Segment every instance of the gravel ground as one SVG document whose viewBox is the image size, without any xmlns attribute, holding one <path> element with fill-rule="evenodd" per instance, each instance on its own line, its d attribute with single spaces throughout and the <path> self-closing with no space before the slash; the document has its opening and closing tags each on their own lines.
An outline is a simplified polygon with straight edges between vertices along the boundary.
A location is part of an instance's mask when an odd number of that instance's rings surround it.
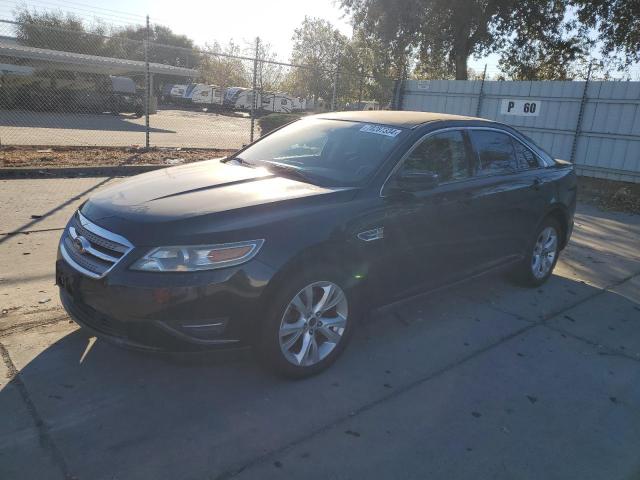
<svg viewBox="0 0 640 480">
<path fill-rule="evenodd" d="M 210 149 L 155 148 L 148 151 L 138 148 L 131 148 L 103 147 L 99 148 L 83 147 L 53 147 L 49 148 L 31 147 L 18 147 L 8 146 L 0 149 L 0 168 L 20 167 L 41 168 L 99 166 L 152 165 L 172 165 L 191 162 L 225 156 L 234 152 L 236 150 Z"/>
</svg>

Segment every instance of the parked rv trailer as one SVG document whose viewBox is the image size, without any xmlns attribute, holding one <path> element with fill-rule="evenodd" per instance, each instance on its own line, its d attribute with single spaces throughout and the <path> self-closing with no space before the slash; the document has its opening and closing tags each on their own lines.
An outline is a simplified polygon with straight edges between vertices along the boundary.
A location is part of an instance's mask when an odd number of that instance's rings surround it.
<svg viewBox="0 0 640 480">
<path fill-rule="evenodd" d="M 198 84 L 191 93 L 192 104 L 202 106 L 212 106 L 221 107 L 224 99 L 224 93 L 222 89 L 215 85 Z"/>
<path fill-rule="evenodd" d="M 230 87 L 226 89 L 223 102 L 223 106 L 229 109 L 233 109 L 237 108 L 238 98 L 249 89 L 242 87 Z"/>
<path fill-rule="evenodd" d="M 265 112 L 290 113 L 294 110 L 294 98 L 284 93 L 262 93 L 260 96 L 260 100 L 261 110 Z"/>
<path fill-rule="evenodd" d="M 293 97 L 292 99 L 293 103 L 293 111 L 303 111 L 307 110 L 307 107 L 308 103 L 306 98 L 297 97 Z"/>
<path fill-rule="evenodd" d="M 172 103 L 181 103 L 183 97 L 187 89 L 188 85 L 182 84 L 177 84 L 172 86 L 169 96 Z"/>
<path fill-rule="evenodd" d="M 182 98 L 181 98 L 176 101 L 180 104 L 185 105 L 190 105 L 194 102 L 192 102 L 192 98 L 193 92 L 199 84 L 193 83 L 191 83 L 186 86 Z"/>
</svg>

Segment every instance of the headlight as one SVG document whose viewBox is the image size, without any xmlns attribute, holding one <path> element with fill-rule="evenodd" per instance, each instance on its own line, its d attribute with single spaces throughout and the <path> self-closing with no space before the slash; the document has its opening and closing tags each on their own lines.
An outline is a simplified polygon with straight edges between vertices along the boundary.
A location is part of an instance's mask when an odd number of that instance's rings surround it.
<svg viewBox="0 0 640 480">
<path fill-rule="evenodd" d="M 265 240 L 256 240 L 224 244 L 189 246 L 172 246 L 155 248 L 133 264 L 130 268 L 134 270 L 162 272 L 183 272 L 216 269 L 242 264 L 252 259 L 259 251 Z"/>
</svg>

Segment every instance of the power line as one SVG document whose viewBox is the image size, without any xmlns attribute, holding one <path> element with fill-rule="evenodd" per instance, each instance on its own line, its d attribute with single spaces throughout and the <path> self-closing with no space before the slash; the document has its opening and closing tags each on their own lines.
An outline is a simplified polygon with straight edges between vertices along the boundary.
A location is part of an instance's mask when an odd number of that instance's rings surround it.
<svg viewBox="0 0 640 480">
<path fill-rule="evenodd" d="M 64 7 L 56 3 L 45 0 L 30 0 L 29 6 L 18 0 L 0 0 L 4 3 L 11 4 L 12 7 L 17 8 L 25 7 L 28 11 L 33 11 L 37 8 L 47 11 L 53 11 L 58 10 L 77 15 L 85 18 L 91 16 L 98 20 L 103 20 L 107 23 L 118 24 L 118 26 L 136 24 L 143 24 L 142 20 L 138 21 L 117 15 L 104 13 L 78 7 Z"/>
</svg>

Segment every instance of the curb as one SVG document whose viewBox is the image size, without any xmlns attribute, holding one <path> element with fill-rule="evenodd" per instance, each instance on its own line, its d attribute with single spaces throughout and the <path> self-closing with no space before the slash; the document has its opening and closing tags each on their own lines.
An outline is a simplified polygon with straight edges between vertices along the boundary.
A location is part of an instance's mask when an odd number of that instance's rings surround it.
<svg viewBox="0 0 640 480">
<path fill-rule="evenodd" d="M 20 168 L 0 168 L 0 179 L 26 179 L 49 178 L 65 178 L 88 177 L 108 177 L 131 176 L 151 171 L 170 167 L 170 165 L 132 165 L 130 166 L 61 167 L 43 168 L 34 168 L 30 167 Z"/>
</svg>

